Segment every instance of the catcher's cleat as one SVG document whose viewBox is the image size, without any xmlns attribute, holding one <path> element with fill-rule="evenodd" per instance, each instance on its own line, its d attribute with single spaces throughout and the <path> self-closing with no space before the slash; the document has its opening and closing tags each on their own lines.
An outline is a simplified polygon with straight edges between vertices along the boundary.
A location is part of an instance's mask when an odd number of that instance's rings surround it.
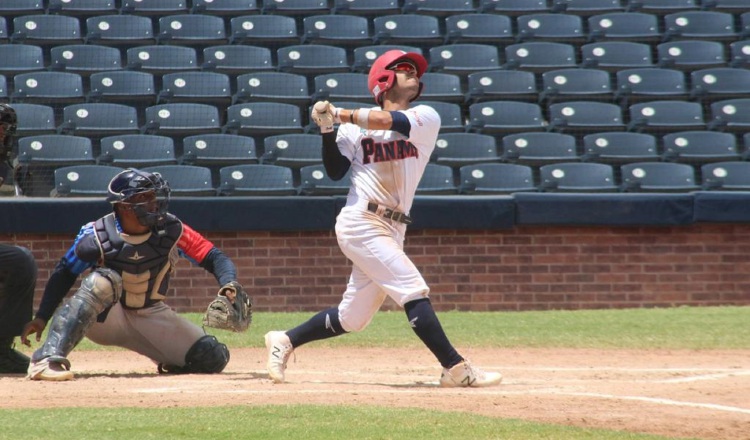
<svg viewBox="0 0 750 440">
<path fill-rule="evenodd" d="M 23 374 L 27 372 L 30 360 L 28 356 L 16 350 L 10 345 L 0 347 L 0 374 Z"/>
<path fill-rule="evenodd" d="M 502 374 L 493 372 L 486 372 L 476 367 L 472 366 L 468 360 L 467 359 L 449 369 L 443 369 L 440 380 L 440 387 L 486 387 L 499 384 L 502 380 Z"/>
<path fill-rule="evenodd" d="M 46 381 L 66 381 L 74 379 L 74 373 L 69 370 L 70 365 L 63 362 L 55 361 L 50 361 L 48 357 L 37 362 L 33 362 L 29 365 L 27 378 L 31 380 Z"/>
<path fill-rule="evenodd" d="M 270 378 L 276 383 L 283 383 L 285 380 L 285 370 L 287 366 L 287 362 L 294 349 L 286 333 L 279 331 L 272 331 L 265 334 L 265 343 L 268 350 L 268 358 L 267 367 Z"/>
</svg>

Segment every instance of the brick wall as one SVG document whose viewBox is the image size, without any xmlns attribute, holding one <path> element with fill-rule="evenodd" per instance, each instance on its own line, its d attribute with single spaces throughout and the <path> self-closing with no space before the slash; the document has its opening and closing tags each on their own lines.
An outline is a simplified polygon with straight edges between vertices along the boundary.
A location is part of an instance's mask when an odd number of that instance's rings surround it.
<svg viewBox="0 0 750 440">
<path fill-rule="evenodd" d="M 431 288 L 433 301 L 439 310 L 457 309 L 479 311 L 659 307 L 683 305 L 750 305 L 750 225 L 702 224 L 685 227 L 621 228 L 599 227 L 519 227 L 509 230 L 483 231 L 438 230 L 412 231 L 407 234 L 406 251 L 421 270 Z M 338 248 L 332 232 L 244 232 L 240 233 L 206 233 L 207 237 L 231 256 L 239 268 L 240 280 L 250 291 L 258 311 L 313 311 L 336 304 L 348 278 L 349 264 Z M 169 304 L 181 312 L 202 310 L 217 288 L 214 277 L 182 260 L 172 281 Z M 51 270 L 70 244 L 73 237 L 58 235 L 21 234 L 0 236 L 0 241 L 28 246 L 37 258 L 40 269 L 36 304 Z M 383 308 L 395 309 L 395 304 L 388 300 Z"/>
</svg>

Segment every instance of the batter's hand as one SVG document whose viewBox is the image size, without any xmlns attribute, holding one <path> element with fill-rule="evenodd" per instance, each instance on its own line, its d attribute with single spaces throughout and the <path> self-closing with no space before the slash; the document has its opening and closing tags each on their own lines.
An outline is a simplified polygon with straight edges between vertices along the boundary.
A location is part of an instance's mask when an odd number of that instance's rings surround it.
<svg viewBox="0 0 750 440">
<path fill-rule="evenodd" d="M 22 330 L 21 339 L 22 344 L 30 347 L 31 343 L 28 337 L 36 332 L 36 341 L 39 342 L 41 341 L 41 337 L 46 325 L 45 321 L 39 318 L 36 318 L 26 324 Z"/>
<path fill-rule="evenodd" d="M 334 110 L 338 110 L 327 101 L 317 101 L 313 107 L 311 118 L 320 128 L 320 133 L 329 133 L 333 131 L 333 125 L 337 122 L 334 114 Z"/>
</svg>

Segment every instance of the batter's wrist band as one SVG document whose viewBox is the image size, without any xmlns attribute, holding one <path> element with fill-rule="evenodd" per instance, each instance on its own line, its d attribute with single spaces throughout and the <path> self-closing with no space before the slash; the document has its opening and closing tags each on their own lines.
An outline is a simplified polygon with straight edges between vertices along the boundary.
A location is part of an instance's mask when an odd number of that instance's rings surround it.
<svg viewBox="0 0 750 440">
<path fill-rule="evenodd" d="M 365 108 L 361 108 L 357 110 L 357 125 L 365 129 L 369 129 L 369 118 L 370 110 Z"/>
<path fill-rule="evenodd" d="M 333 112 L 334 123 L 339 124 L 343 123 L 342 122 L 340 118 L 341 110 L 343 109 L 333 107 Z"/>
</svg>

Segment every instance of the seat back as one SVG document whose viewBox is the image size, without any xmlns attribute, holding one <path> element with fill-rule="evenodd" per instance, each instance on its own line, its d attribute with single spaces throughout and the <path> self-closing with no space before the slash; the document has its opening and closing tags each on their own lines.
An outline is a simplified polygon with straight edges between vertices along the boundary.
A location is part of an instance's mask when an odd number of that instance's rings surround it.
<svg viewBox="0 0 750 440">
<path fill-rule="evenodd" d="M 12 41 L 27 44 L 36 44 L 45 46 L 67 44 L 74 44 L 82 42 L 82 37 L 80 23 L 77 17 L 61 15 L 48 15 L 35 14 L 14 17 L 13 22 L 14 33 L 10 36 Z"/>
<path fill-rule="evenodd" d="M 146 123 L 141 131 L 150 134 L 157 134 L 169 136 L 183 136 L 201 133 L 218 133 L 221 129 L 221 122 L 217 106 L 199 103 L 186 102 L 184 103 L 175 103 L 163 104 L 147 107 L 145 111 Z"/>
<path fill-rule="evenodd" d="M 210 46 L 203 49 L 203 69 L 213 71 L 229 74 L 244 74 L 249 72 L 262 71 L 267 71 L 275 69 L 270 49 L 266 47 L 262 47 L 243 45 L 219 45 L 217 46 Z"/>
<path fill-rule="evenodd" d="M 469 109 L 469 129 L 474 132 L 489 134 L 503 134 L 515 132 L 540 131 L 546 129 L 546 122 L 543 116 L 541 107 L 537 104 L 511 101 L 486 101 L 480 103 L 470 104 Z"/>
<path fill-rule="evenodd" d="M 622 190 L 630 192 L 685 192 L 697 190 L 701 188 L 695 184 L 695 170 L 691 165 L 666 162 L 638 162 L 640 163 L 623 164 L 621 168 Z"/>
<path fill-rule="evenodd" d="M 540 174 L 541 188 L 545 191 L 576 192 L 617 192 L 618 188 L 615 183 L 614 172 L 613 168 L 610 164 L 592 163 L 557 163 L 546 165 L 540 167 Z"/>
<path fill-rule="evenodd" d="M 467 43 L 448 44 L 429 48 L 429 66 L 432 71 L 439 71 L 445 73 L 451 73 L 464 76 L 479 70 L 488 70 L 499 69 L 502 65 L 502 61 L 501 56 L 496 46 L 487 44 Z"/>
<path fill-rule="evenodd" d="M 543 40 L 559 42 L 580 43 L 584 41 L 586 36 L 584 31 L 583 20 L 580 16 L 575 14 L 555 13 L 536 13 L 532 14 L 522 15 L 517 18 L 517 39 L 521 41 L 536 41 Z"/>
<path fill-rule="evenodd" d="M 462 194 L 475 194 L 479 195 L 494 194 L 509 194 L 517 192 L 527 192 L 536 190 L 532 168 L 525 165 L 501 163 L 483 163 L 462 166 L 459 171 L 460 180 L 459 189 Z"/>
<path fill-rule="evenodd" d="M 750 162 L 738 161 L 730 161 L 726 162 L 721 162 L 706 164 L 701 167 L 703 189 L 711 190 L 730 191 L 750 191 Z"/>
<path fill-rule="evenodd" d="M 737 138 L 731 133 L 700 130 L 693 131 L 684 131 L 666 134 L 662 137 L 663 155 L 665 160 L 697 164 L 702 164 L 712 162 L 719 162 L 731 160 L 740 160 L 737 144 Z"/>
<path fill-rule="evenodd" d="M 131 47 L 145 45 L 151 45 L 155 43 L 155 38 L 153 24 L 150 18 L 144 16 L 132 15 L 103 15 L 99 16 L 94 16 L 86 19 L 86 43 L 121 47 Z"/>
<path fill-rule="evenodd" d="M 130 48 L 126 50 L 127 67 L 132 70 L 141 70 L 156 74 L 164 74 L 184 70 L 193 70 L 198 68 L 197 51 L 191 47 L 160 45 L 148 45 Z"/>
<path fill-rule="evenodd" d="M 572 44 L 541 41 L 533 41 L 509 45 L 505 47 L 505 59 L 507 64 L 506 68 L 527 70 L 535 72 L 542 72 L 550 70 L 577 66 L 577 52 Z"/>
<path fill-rule="evenodd" d="M 654 134 L 629 132 L 598 132 L 585 135 L 583 139 L 584 157 L 588 160 L 605 163 L 616 164 L 635 162 L 656 161 L 660 160 L 657 147 L 657 140 Z"/>
<path fill-rule="evenodd" d="M 47 135 L 28 136 L 18 139 L 18 163 L 24 165 L 61 167 L 77 164 L 94 164 L 92 141 L 89 138 L 51 134 Z"/>
<path fill-rule="evenodd" d="M 233 17 L 230 22 L 230 39 L 233 44 L 244 44 L 253 45 L 277 49 L 283 46 L 298 44 L 300 40 L 295 19 L 291 17 L 280 15 L 245 15 L 237 17 Z"/>
<path fill-rule="evenodd" d="M 162 89 L 158 96 L 159 102 L 169 103 L 170 102 L 186 102 L 205 103 L 220 106 L 228 105 L 231 99 L 231 90 L 230 79 L 228 75 L 221 73 L 200 71 L 202 72 L 183 72 L 166 74 L 162 78 Z"/>
<path fill-rule="evenodd" d="M 224 20 L 220 17 L 211 15 L 195 14 L 181 14 L 177 15 L 170 15 L 159 18 L 157 39 L 162 43 L 188 45 L 192 47 L 201 46 L 217 45 L 227 42 L 227 36 L 225 31 Z"/>
<path fill-rule="evenodd" d="M 308 45 L 296 45 L 279 48 L 277 52 L 278 66 L 281 71 L 304 74 L 317 74 L 349 71 L 349 65 L 347 57 L 347 53 L 344 48 L 327 45 L 315 44 Z"/>
<path fill-rule="evenodd" d="M 237 92 L 234 98 L 234 103 L 239 103 L 268 100 L 299 105 L 310 103 L 311 95 L 308 89 L 308 82 L 306 76 L 298 74 L 279 72 L 255 72 L 239 75 L 236 80 L 237 84 Z"/>
<path fill-rule="evenodd" d="M 56 123 L 54 109 L 50 106 L 41 104 L 21 103 L 13 103 L 12 106 L 16 113 L 18 123 L 16 132 L 19 137 L 43 134 L 53 134 L 56 130 Z"/>
<path fill-rule="evenodd" d="M 176 164 L 175 149 L 174 141 L 170 137 L 142 134 L 127 134 L 104 137 L 100 142 L 101 153 L 97 160 L 101 164 L 112 165 L 125 168 L 130 167 L 138 168 L 157 165 L 170 164 Z"/>
<path fill-rule="evenodd" d="M 326 195 L 346 195 L 349 191 L 351 183 L 351 170 L 340 180 L 334 180 L 329 177 L 323 164 L 317 164 L 315 165 L 308 165 L 300 168 L 300 195 L 307 195 L 315 196 Z"/>
<path fill-rule="evenodd" d="M 493 136 L 475 133 L 440 133 L 437 139 L 432 159 L 435 163 L 450 166 L 456 168 L 464 165 L 485 162 L 495 162 L 500 160 L 496 144 L 496 140 Z"/>
<path fill-rule="evenodd" d="M 0 73 L 11 76 L 20 73 L 32 71 L 42 70 L 45 66 L 42 48 L 36 45 L 18 44 L 0 44 L 0 57 L 3 61 L 0 65 Z"/>
<path fill-rule="evenodd" d="M 108 102 L 123 103 L 133 105 L 153 105 L 156 101 L 156 90 L 153 74 L 146 72 L 128 71 L 123 70 L 119 71 L 113 71 L 94 73 L 89 78 L 90 89 L 89 94 L 89 99 L 93 102 L 103 101 Z"/>
<path fill-rule="evenodd" d="M 467 78 L 467 88 L 466 99 L 471 104 L 479 102 L 495 100 L 519 100 L 532 101 L 536 102 L 538 98 L 538 92 L 535 74 L 532 72 L 520 70 L 490 70 L 469 74 Z"/>
<path fill-rule="evenodd" d="M 623 69 L 649 67 L 653 66 L 652 52 L 651 48 L 648 44 L 628 41 L 600 41 L 598 42 L 586 44 L 581 47 L 581 62 L 584 67 L 604 69 L 611 71 L 615 71 Z"/>
<path fill-rule="evenodd" d="M 550 123 L 556 130 L 565 131 L 579 131 L 588 132 L 603 131 L 624 130 L 626 127 L 623 121 L 622 110 L 618 105 L 606 102 L 586 101 L 569 101 L 549 105 L 549 111 Z"/>
<path fill-rule="evenodd" d="M 661 100 L 634 104 L 629 107 L 630 121 L 629 126 L 630 130 L 647 131 L 679 131 L 697 129 L 701 129 L 705 127 L 702 107 L 699 103 L 683 101 L 669 101 Z"/>
<path fill-rule="evenodd" d="M 434 195 L 457 194 L 457 187 L 454 181 L 453 171 L 450 166 L 428 163 L 420 180 L 416 190 L 416 195 Z"/>
<path fill-rule="evenodd" d="M 243 163 L 258 163 L 255 140 L 251 137 L 219 133 L 214 134 L 206 133 L 185 137 L 182 142 L 183 150 L 182 162 L 189 165 L 214 166 L 224 166 Z"/>
<path fill-rule="evenodd" d="M 59 128 L 59 132 L 83 136 L 101 137 L 115 134 L 138 133 L 138 118 L 136 108 L 128 105 L 113 103 L 84 103 L 65 106 L 63 110 L 63 122 Z"/>
<path fill-rule="evenodd" d="M 64 103 L 67 104 L 78 102 L 83 102 L 84 98 L 83 91 L 83 84 L 81 76 L 77 74 L 64 72 L 47 72 L 42 71 L 20 74 L 14 76 L 14 85 L 13 98 L 14 102 Z"/>
<path fill-rule="evenodd" d="M 304 17 L 302 27 L 302 42 L 313 44 L 328 44 L 343 47 L 357 47 L 371 44 L 372 40 L 370 34 L 368 21 L 366 18 L 352 15 L 338 15 L 327 14 Z"/>
<path fill-rule="evenodd" d="M 105 197 L 108 193 L 109 182 L 119 173 L 124 169 L 112 166 L 94 165 L 72 165 L 54 169 L 54 189 L 51 195 L 57 197 Z"/>
<path fill-rule="evenodd" d="M 205 167 L 184 165 L 160 165 L 143 168 L 142 170 L 153 173 L 159 173 L 167 182 L 171 190 L 171 195 L 176 197 L 187 196 L 214 196 L 217 192 L 213 185 L 212 180 L 211 170 Z"/>
<path fill-rule="evenodd" d="M 294 186 L 292 170 L 290 168 L 274 165 L 245 164 L 229 166 L 221 168 L 219 194 L 227 196 L 269 196 L 294 195 L 298 192 Z"/>
<path fill-rule="evenodd" d="M 539 166 L 550 163 L 574 161 L 578 160 L 577 144 L 574 136 L 567 134 L 547 132 L 526 132 L 507 135 L 502 138 L 503 151 L 502 159 L 508 162 Z"/>
<path fill-rule="evenodd" d="M 726 58 L 723 44 L 717 41 L 699 40 L 684 40 L 661 43 L 656 48 L 660 67 L 671 68 L 690 71 L 698 69 L 713 67 L 718 67 L 726 65 Z"/>
<path fill-rule="evenodd" d="M 311 134 L 292 133 L 270 136 L 264 139 L 264 153 L 261 159 L 261 163 L 266 164 L 270 164 L 288 167 L 294 169 L 298 169 L 304 166 L 322 163 L 322 140 L 321 136 Z"/>
<path fill-rule="evenodd" d="M 446 42 L 452 43 L 496 44 L 499 42 L 513 42 L 515 37 L 511 18 L 504 15 L 473 13 L 460 14 L 450 15 L 444 19 L 446 31 Z"/>
<path fill-rule="evenodd" d="M 117 48 L 98 45 L 93 45 L 75 44 L 73 45 L 66 45 L 56 46 L 50 49 L 50 67 L 55 70 L 62 70 L 87 76 L 97 72 L 118 70 L 122 69 L 121 54 Z"/>
<path fill-rule="evenodd" d="M 623 12 L 614 12 L 595 15 L 588 18 L 589 39 L 594 41 L 611 40 L 622 40 L 622 41 L 654 43 L 661 40 L 661 33 L 659 27 L 659 18 L 654 14 L 635 12 Z"/>
</svg>

